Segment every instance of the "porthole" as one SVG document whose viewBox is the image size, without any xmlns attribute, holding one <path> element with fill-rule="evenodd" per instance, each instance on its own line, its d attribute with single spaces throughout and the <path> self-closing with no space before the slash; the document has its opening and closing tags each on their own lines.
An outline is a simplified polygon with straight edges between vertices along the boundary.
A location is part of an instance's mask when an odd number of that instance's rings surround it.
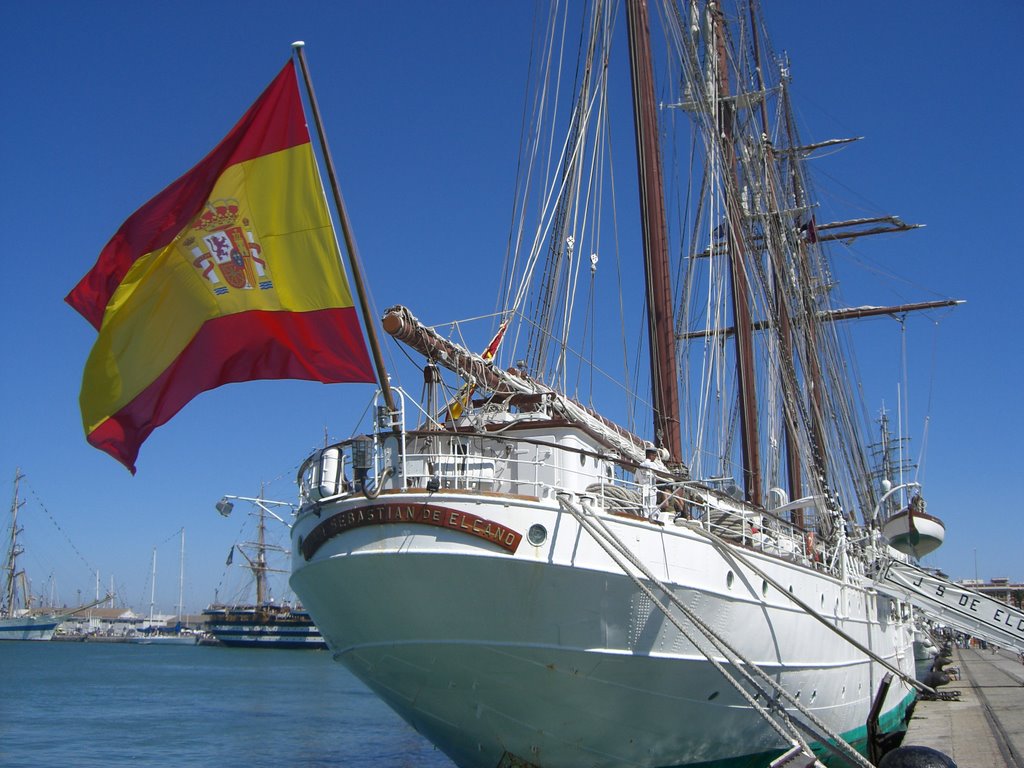
<svg viewBox="0 0 1024 768">
<path fill-rule="evenodd" d="M 716 691 L 709 695 L 707 700 L 710 701 L 718 697 L 719 693 L 720 692 Z"/>
<path fill-rule="evenodd" d="M 762 596 L 766 597 L 768 593 L 768 583 L 765 579 L 764 581 L 763 579 L 761 588 Z"/>
<path fill-rule="evenodd" d="M 726 580 L 727 588 L 732 589 L 735 577 L 733 572 L 730 570 L 727 574 Z"/>
<path fill-rule="evenodd" d="M 536 546 L 539 546 L 545 542 L 548 534 L 546 528 L 540 524 L 534 524 L 529 528 L 528 535 L 528 539 L 530 543 Z"/>
</svg>

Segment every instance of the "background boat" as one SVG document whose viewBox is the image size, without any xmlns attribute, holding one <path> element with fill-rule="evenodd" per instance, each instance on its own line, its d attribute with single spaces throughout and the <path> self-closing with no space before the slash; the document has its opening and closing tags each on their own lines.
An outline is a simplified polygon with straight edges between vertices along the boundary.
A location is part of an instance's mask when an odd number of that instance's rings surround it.
<svg viewBox="0 0 1024 768">
<path fill-rule="evenodd" d="M 25 571 L 18 568 L 17 559 L 24 551 L 17 538 L 21 530 L 18 525 L 18 511 L 23 502 L 19 500 L 19 483 L 23 476 L 16 468 L 14 480 L 14 489 L 10 512 L 10 532 L 3 568 L 4 588 L 0 601 L 0 640 L 50 640 L 63 617 L 56 615 L 40 615 L 31 611 L 31 598 Z"/>
<path fill-rule="evenodd" d="M 226 517 L 234 509 L 233 499 L 251 502 L 257 524 L 255 540 L 233 546 L 226 564 L 232 565 L 236 551 L 244 560 L 244 567 L 250 572 L 255 590 L 255 603 L 238 605 L 211 605 L 204 612 L 206 631 L 226 646 L 290 649 L 323 649 L 327 646 L 309 614 L 299 606 L 275 602 L 268 597 L 268 574 L 285 572 L 268 564 L 268 553 L 287 554 L 283 548 L 267 542 L 266 519 L 270 517 L 287 526 L 287 522 L 269 508 L 274 506 L 292 508 L 290 504 L 258 498 L 226 496 L 217 505 L 218 511 Z"/>
<path fill-rule="evenodd" d="M 184 560 L 185 530 L 180 528 L 179 578 L 179 588 L 177 610 L 177 620 L 174 626 L 161 625 L 154 620 L 157 565 L 157 551 L 155 546 L 152 553 L 151 580 L 151 595 L 148 625 L 126 639 L 131 643 L 149 645 L 159 644 L 164 645 L 196 645 L 201 638 L 202 633 L 184 627 L 182 620 L 184 592 Z"/>
</svg>

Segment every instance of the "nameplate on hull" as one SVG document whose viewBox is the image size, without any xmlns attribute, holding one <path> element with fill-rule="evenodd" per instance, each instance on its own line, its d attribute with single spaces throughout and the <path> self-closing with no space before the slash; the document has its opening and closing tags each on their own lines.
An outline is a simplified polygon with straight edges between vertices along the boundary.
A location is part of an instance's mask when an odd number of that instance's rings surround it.
<svg viewBox="0 0 1024 768">
<path fill-rule="evenodd" d="M 305 559 L 309 560 L 322 545 L 335 536 L 349 530 L 370 525 L 417 524 L 438 527 L 456 531 L 488 541 L 511 553 L 515 553 L 523 536 L 516 531 L 471 513 L 437 505 L 390 502 L 354 508 L 334 515 L 317 525 L 301 542 L 300 548 Z"/>
</svg>

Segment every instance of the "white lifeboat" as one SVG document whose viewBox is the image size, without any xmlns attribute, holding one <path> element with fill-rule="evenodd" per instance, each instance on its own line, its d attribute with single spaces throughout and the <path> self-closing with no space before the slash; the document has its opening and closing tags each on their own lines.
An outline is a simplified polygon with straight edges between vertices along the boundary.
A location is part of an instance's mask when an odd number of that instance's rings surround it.
<svg viewBox="0 0 1024 768">
<path fill-rule="evenodd" d="M 882 532 L 891 547 L 909 556 L 920 559 L 934 551 L 944 542 L 945 526 L 941 520 L 925 513 L 925 503 L 920 496 L 916 494 L 906 508 L 886 519 L 882 527 Z"/>
</svg>

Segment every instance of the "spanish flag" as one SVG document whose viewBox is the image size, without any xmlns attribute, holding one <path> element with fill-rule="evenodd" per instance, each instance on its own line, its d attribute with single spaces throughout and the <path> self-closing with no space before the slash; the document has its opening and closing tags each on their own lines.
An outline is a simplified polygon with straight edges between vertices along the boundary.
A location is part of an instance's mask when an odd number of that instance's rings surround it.
<svg viewBox="0 0 1024 768">
<path fill-rule="evenodd" d="M 235 381 L 290 378 L 326 382 L 374 382 L 374 376 L 343 268 L 304 118 L 293 62 L 289 62 L 231 132 L 197 165 L 128 218 L 100 254 L 96 264 L 67 296 L 65 300 L 99 330 L 99 336 L 85 366 L 80 401 L 87 442 L 115 457 L 133 472 L 141 444 L 155 428 L 165 423 L 198 394 Z"/>
</svg>

